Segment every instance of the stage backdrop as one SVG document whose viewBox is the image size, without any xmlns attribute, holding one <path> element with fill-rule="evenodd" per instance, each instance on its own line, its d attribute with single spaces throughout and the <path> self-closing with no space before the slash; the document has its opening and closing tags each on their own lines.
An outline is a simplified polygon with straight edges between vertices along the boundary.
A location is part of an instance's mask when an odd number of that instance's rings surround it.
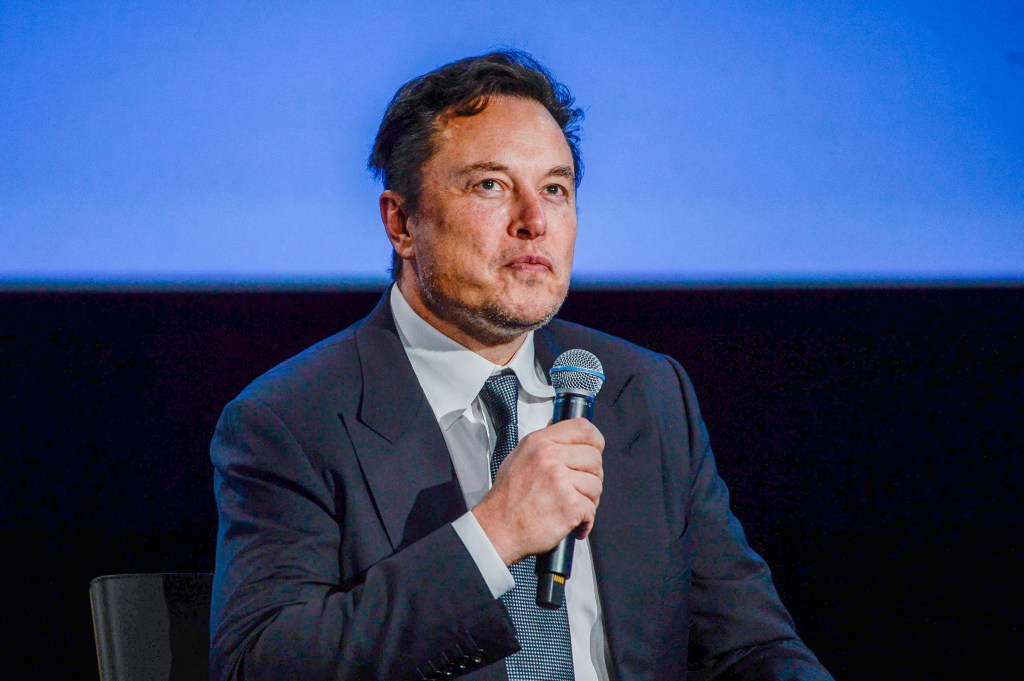
<svg viewBox="0 0 1024 681">
<path fill-rule="evenodd" d="M 389 253 L 376 209 L 377 188 L 363 168 L 384 107 L 401 82 L 451 60 L 508 45 L 532 51 L 570 86 L 586 113 L 582 136 L 586 171 L 579 199 L 581 233 L 576 273 L 584 281 L 624 282 L 961 280 L 1024 279 L 1024 33 L 1019 0 L 771 2 L 716 0 L 646 2 L 532 1 L 493 5 L 476 1 L 139 3 L 126 1 L 65 3 L 4 0 L 0 13 L 0 283 L 235 283 L 383 282 Z"/>
</svg>

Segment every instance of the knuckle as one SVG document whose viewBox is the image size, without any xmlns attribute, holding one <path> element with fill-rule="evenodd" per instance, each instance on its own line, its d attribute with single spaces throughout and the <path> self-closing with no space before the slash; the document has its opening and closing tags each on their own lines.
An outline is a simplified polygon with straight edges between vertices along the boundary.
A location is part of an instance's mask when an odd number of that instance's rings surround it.
<svg viewBox="0 0 1024 681">
<path fill-rule="evenodd" d="M 545 441 L 536 448 L 536 457 L 542 465 L 550 467 L 556 463 L 559 457 L 560 447 L 552 441 Z"/>
</svg>

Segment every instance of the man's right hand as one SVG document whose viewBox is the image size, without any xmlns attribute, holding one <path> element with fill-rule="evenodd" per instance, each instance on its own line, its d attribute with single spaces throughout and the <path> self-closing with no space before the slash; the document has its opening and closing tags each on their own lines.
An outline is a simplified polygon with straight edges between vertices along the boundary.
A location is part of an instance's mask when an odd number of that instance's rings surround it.
<svg viewBox="0 0 1024 681">
<path fill-rule="evenodd" d="M 601 432 L 589 421 L 577 418 L 550 425 L 523 438 L 501 465 L 491 488 L 472 512 L 507 566 L 527 556 L 546 552 L 576 529 L 579 540 L 585 538 L 592 529 L 603 486 L 602 454 L 605 442 Z"/>
</svg>

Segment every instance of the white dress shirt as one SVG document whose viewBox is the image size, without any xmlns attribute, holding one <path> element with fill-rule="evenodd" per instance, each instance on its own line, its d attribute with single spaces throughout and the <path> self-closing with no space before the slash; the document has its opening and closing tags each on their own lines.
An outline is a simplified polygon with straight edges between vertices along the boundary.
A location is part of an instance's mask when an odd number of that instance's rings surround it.
<svg viewBox="0 0 1024 681">
<path fill-rule="evenodd" d="M 390 296 L 391 308 L 401 341 L 445 439 L 467 507 L 471 510 L 490 489 L 490 459 L 496 440 L 496 434 L 479 394 L 485 382 L 493 374 L 510 368 L 519 380 L 518 425 L 521 438 L 548 425 L 552 416 L 554 392 L 535 357 L 533 332 L 505 367 L 498 366 L 444 335 L 415 313 L 397 287 L 393 285 Z M 571 579 L 567 581 L 565 591 L 575 677 L 579 681 L 605 681 L 609 679 L 605 638 L 589 542 L 585 540 L 576 543 Z M 472 513 L 468 512 L 453 523 L 453 527 L 468 549 L 496 599 L 515 586 L 513 577 Z"/>
</svg>

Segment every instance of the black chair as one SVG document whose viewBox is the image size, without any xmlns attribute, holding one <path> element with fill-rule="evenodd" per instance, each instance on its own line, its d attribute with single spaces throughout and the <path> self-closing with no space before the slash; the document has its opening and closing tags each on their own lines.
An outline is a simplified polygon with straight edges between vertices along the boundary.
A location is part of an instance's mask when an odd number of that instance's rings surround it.
<svg viewBox="0 0 1024 681">
<path fill-rule="evenodd" d="M 100 576 L 91 581 L 89 590 L 101 681 L 208 681 L 209 619 L 212 573 L 155 573 Z"/>
</svg>

